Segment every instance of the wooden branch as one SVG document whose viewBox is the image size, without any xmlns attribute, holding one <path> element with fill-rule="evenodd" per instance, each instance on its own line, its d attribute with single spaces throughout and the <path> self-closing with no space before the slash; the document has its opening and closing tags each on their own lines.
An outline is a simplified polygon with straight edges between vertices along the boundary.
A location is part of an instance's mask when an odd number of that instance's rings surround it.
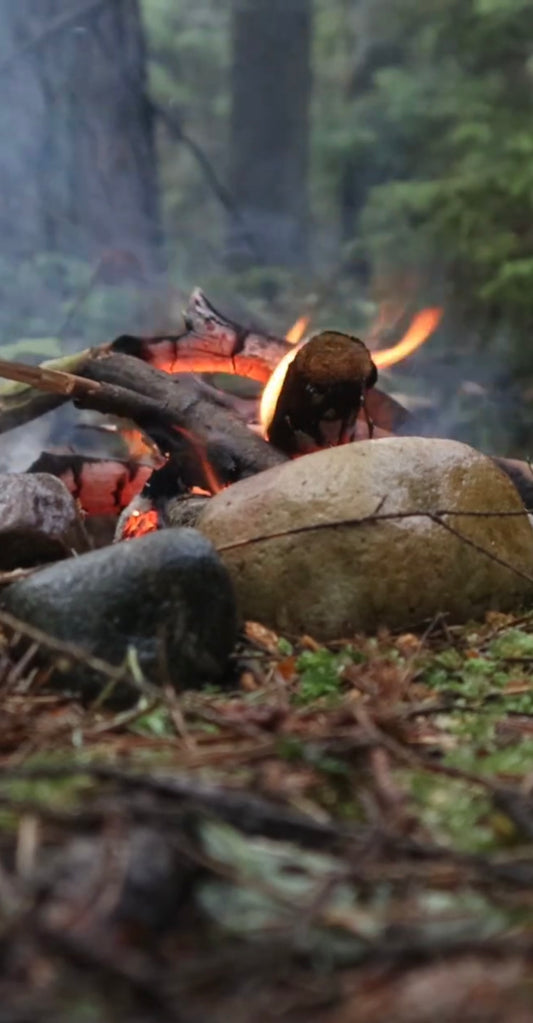
<svg viewBox="0 0 533 1023">
<path fill-rule="evenodd" d="M 186 371 L 237 374 L 265 384 L 282 358 L 293 347 L 284 339 L 261 331 L 247 329 L 231 320 L 214 308 L 200 289 L 195 288 L 183 313 L 187 329 L 183 333 L 148 337 L 122 335 L 113 342 L 112 349 L 116 352 L 136 356 L 156 367 L 170 373 L 178 373 Z"/>
<path fill-rule="evenodd" d="M 86 384 L 97 382 L 100 386 L 96 392 L 88 386 L 75 395 L 77 405 L 131 418 L 152 436 L 159 425 L 166 428 L 183 427 L 206 446 L 209 455 L 218 448 L 230 454 L 234 462 L 235 479 L 242 478 L 272 467 L 286 460 L 283 454 L 252 432 L 227 409 L 211 401 L 201 387 L 196 386 L 189 376 L 174 378 L 129 356 L 110 354 L 88 362 L 85 370 Z"/>
<path fill-rule="evenodd" d="M 96 358 L 93 353 L 81 365 L 84 371 L 83 376 L 47 367 L 34 367 L 19 363 L 0 361 L 0 376 L 24 383 L 63 400 L 71 399 L 80 407 L 131 419 L 160 443 L 162 430 L 169 443 L 176 428 L 186 428 L 198 442 L 205 444 L 208 456 L 226 462 L 229 455 L 233 479 L 239 479 L 271 467 L 285 460 L 285 456 L 252 432 L 227 409 L 212 402 L 188 374 L 182 379 L 173 377 L 129 356 L 119 355 L 106 355 Z"/>
<path fill-rule="evenodd" d="M 39 366 L 32 366 L 22 363 L 0 360 L 0 377 L 17 382 L 0 388 L 0 434 L 29 422 L 59 406 L 70 398 L 68 378 L 74 373 L 80 373 L 89 360 L 99 353 L 108 349 L 108 344 L 98 348 L 90 349 L 43 363 Z"/>
</svg>

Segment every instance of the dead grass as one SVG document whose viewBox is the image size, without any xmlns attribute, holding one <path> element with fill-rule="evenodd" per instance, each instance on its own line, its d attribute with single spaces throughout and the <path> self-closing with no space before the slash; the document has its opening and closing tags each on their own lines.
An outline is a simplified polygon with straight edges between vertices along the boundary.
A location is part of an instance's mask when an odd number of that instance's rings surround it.
<svg viewBox="0 0 533 1023">
<path fill-rule="evenodd" d="M 427 1020 L 526 1021 L 532 1017 L 533 901 L 533 614 L 491 617 L 486 622 L 453 629 L 440 619 L 418 634 L 353 639 L 324 648 L 309 637 L 279 637 L 250 622 L 237 653 L 231 690 L 154 695 L 149 689 L 136 706 L 120 713 L 44 692 L 51 671 L 14 656 L 13 634 L 6 629 L 0 650 L 4 685 L 0 724 L 0 1019 L 76 1021 L 286 1021 L 422 1023 Z"/>
</svg>

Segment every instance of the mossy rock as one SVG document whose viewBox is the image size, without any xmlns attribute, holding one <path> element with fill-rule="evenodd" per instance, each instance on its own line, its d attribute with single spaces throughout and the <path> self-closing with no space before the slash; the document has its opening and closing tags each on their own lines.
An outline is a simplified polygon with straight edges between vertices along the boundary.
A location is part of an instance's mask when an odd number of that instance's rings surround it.
<svg viewBox="0 0 533 1023">
<path fill-rule="evenodd" d="M 196 525 L 213 542 L 231 575 L 243 615 L 292 634 L 307 632 L 324 641 L 386 626 L 403 628 L 422 623 L 441 613 L 454 623 L 482 615 L 489 609 L 508 610 L 533 598 L 533 532 L 516 488 L 492 460 L 459 442 L 422 438 L 390 438 L 342 446 L 305 456 L 229 487 L 211 500 Z M 463 540 L 429 517 L 443 512 L 443 521 L 462 534 Z M 515 568 L 530 575 L 531 581 L 516 573 Z"/>
</svg>

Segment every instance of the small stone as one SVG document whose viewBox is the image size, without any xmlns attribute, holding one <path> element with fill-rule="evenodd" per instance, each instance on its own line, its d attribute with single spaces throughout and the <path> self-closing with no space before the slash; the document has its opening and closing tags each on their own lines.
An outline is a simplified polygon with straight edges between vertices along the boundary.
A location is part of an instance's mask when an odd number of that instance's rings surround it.
<svg viewBox="0 0 533 1023">
<path fill-rule="evenodd" d="M 179 689 L 219 681 L 223 675 L 236 639 L 237 623 L 234 596 L 228 574 L 209 541 L 195 530 L 169 528 L 138 539 L 87 553 L 46 568 L 7 588 L 1 596 L 3 609 L 59 639 L 77 644 L 91 654 L 116 665 L 122 664 L 129 648 L 133 648 L 147 680 L 153 683 L 171 681 Z M 66 689 L 73 680 L 84 696 L 94 697 L 105 682 L 84 668 L 76 666 L 54 684 Z"/>
<path fill-rule="evenodd" d="M 0 569 L 5 570 L 32 566 L 68 557 L 71 553 L 87 551 L 90 543 L 74 500 L 62 481 L 49 474 L 12 473 L 0 475 Z"/>
<path fill-rule="evenodd" d="M 315 639 L 326 641 L 385 626 L 406 630 L 442 613 L 455 623 L 482 615 L 490 609 L 508 610 L 533 596 L 533 531 L 516 488 L 493 461 L 465 445 L 452 441 L 411 437 L 364 441 L 307 455 L 230 486 L 211 499 L 196 525 L 213 541 L 232 577 L 242 615 L 288 635 L 311 634 Z M 427 516 L 447 511 L 443 520 L 487 553 L 482 553 Z M 531 576 L 531 582 L 494 560 L 498 558 Z M 459 513 L 505 513 L 501 515 L 460 515 Z"/>
</svg>

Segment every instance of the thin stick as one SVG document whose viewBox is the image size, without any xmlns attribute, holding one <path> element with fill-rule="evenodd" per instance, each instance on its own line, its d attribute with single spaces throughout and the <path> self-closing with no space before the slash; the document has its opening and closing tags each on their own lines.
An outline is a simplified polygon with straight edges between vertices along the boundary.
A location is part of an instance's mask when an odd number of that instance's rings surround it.
<svg viewBox="0 0 533 1023">
<path fill-rule="evenodd" d="M 44 364 L 35 367 L 22 363 L 0 359 L 0 377 L 16 381 L 47 392 L 63 395 L 67 398 L 75 397 L 78 391 L 87 389 L 87 381 L 83 378 L 69 372 L 57 369 L 51 369 Z"/>
<path fill-rule="evenodd" d="M 131 356 L 113 354 L 95 358 L 103 349 L 95 349 L 82 364 L 86 377 L 43 366 L 32 367 L 22 363 L 0 360 L 0 375 L 75 402 L 78 406 L 131 419 L 159 442 L 161 430 L 166 430 L 169 443 L 176 427 L 188 429 L 197 440 L 206 444 L 212 443 L 223 450 L 222 461 L 231 459 L 233 480 L 254 474 L 286 460 L 285 456 L 255 434 L 225 408 L 214 404 L 187 373 L 187 380 L 172 377 Z M 211 449 L 208 454 L 216 469 L 216 451 Z"/>
<path fill-rule="evenodd" d="M 47 649 L 52 653 L 85 666 L 104 676 L 116 682 L 129 682 L 128 673 L 124 667 L 112 665 L 106 661 L 90 654 L 81 647 L 73 643 L 59 640 L 38 628 L 20 620 L 4 610 L 0 610 L 0 625 L 30 640 L 31 642 Z"/>
<path fill-rule="evenodd" d="M 251 254 L 259 264 L 263 263 L 263 257 L 258 248 L 256 239 L 250 231 L 243 215 L 234 197 L 228 188 L 220 179 L 207 155 L 198 143 L 183 129 L 179 120 L 172 112 L 150 100 L 150 105 L 153 112 L 162 122 L 171 136 L 187 148 L 201 169 L 209 186 L 222 205 L 232 217 L 234 222 L 238 226 Z"/>
<path fill-rule="evenodd" d="M 0 388 L 0 434 L 30 422 L 64 403 L 70 397 L 65 382 L 60 386 L 60 378 L 53 377 L 51 373 L 80 373 L 92 358 L 109 349 L 109 345 L 105 344 L 93 349 L 88 349 L 56 359 L 46 361 L 35 367 L 20 363 L 2 360 L 0 376 L 14 382 Z"/>
<path fill-rule="evenodd" d="M 511 571 L 518 576 L 533 584 L 533 576 L 500 557 L 463 534 L 444 520 L 442 516 L 449 516 L 471 518 L 511 518 L 528 516 L 526 509 L 513 511 L 464 511 L 452 509 L 433 512 L 425 510 L 417 510 L 379 514 L 375 513 L 364 516 L 291 527 L 287 529 L 233 541 L 217 546 L 218 552 L 224 552 L 266 541 L 325 529 L 349 527 L 377 523 L 384 521 L 406 520 L 413 518 L 428 518 L 471 547 L 497 564 Z"/>
</svg>

